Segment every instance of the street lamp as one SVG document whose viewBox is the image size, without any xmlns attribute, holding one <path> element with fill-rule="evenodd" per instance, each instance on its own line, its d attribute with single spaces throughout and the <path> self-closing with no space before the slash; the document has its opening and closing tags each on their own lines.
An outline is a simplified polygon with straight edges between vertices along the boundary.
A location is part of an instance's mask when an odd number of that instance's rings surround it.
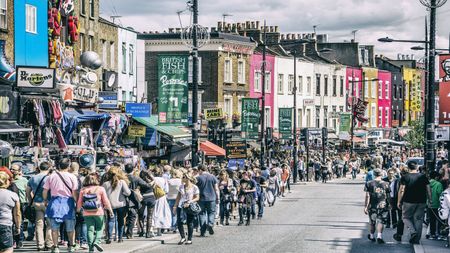
<svg viewBox="0 0 450 253">
<path fill-rule="evenodd" d="M 429 43 L 428 41 L 414 40 L 399 40 L 387 37 L 383 38 L 379 38 L 378 40 L 379 42 L 388 43 L 396 42 L 407 43 Z"/>
<path fill-rule="evenodd" d="M 414 46 L 410 48 L 412 49 L 410 50 L 419 51 L 426 50 L 424 47 L 420 46 Z M 435 49 L 435 51 L 449 51 L 450 53 L 450 48 L 448 49 Z"/>
</svg>

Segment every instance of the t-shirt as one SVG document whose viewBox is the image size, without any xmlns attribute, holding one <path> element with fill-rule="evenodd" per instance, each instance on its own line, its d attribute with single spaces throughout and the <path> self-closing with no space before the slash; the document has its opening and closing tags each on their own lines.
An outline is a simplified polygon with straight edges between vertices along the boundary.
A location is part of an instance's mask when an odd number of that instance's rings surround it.
<svg viewBox="0 0 450 253">
<path fill-rule="evenodd" d="M 81 208 L 82 208 L 83 202 L 83 196 L 86 194 L 96 194 L 97 196 L 97 200 L 101 205 L 101 207 L 95 210 L 83 210 L 83 216 L 103 216 L 104 214 L 104 210 L 109 208 L 111 206 L 105 190 L 104 187 L 100 186 L 90 186 L 88 187 L 83 187 L 80 191 L 79 197 L 77 201 L 77 206 Z"/>
<path fill-rule="evenodd" d="M 387 201 L 389 194 L 390 190 L 389 183 L 380 180 L 372 180 L 368 182 L 367 182 L 365 186 L 365 191 L 369 193 L 370 195 L 370 208 L 381 209 L 386 209 L 388 206 L 388 201 Z"/>
<path fill-rule="evenodd" d="M 170 200 L 175 200 L 177 196 L 179 189 L 179 188 L 182 184 L 182 180 L 178 178 L 172 178 L 168 180 L 169 190 L 169 191 L 167 194 L 167 199 Z"/>
<path fill-rule="evenodd" d="M 13 184 L 17 187 L 17 193 L 19 197 L 20 203 L 27 203 L 26 193 L 26 189 L 28 182 L 28 180 L 27 179 L 23 177 L 16 178 L 18 179 L 13 180 Z"/>
<path fill-rule="evenodd" d="M 196 185 L 192 185 L 189 189 L 186 189 L 184 185 L 180 185 L 178 189 L 179 192 L 181 196 L 178 207 L 182 208 L 185 203 L 185 202 L 189 202 L 193 200 L 194 196 L 199 194 L 199 189 Z"/>
<path fill-rule="evenodd" d="M 42 193 L 43 191 L 43 187 L 48 178 L 47 174 L 38 174 L 34 176 L 30 178 L 30 179 L 28 182 L 28 187 L 30 187 L 32 191 L 35 196 L 34 201 L 34 203 L 42 203 L 43 201 Z M 42 179 L 44 179 L 43 180 L 39 189 L 37 189 Z"/>
<path fill-rule="evenodd" d="M 76 176 L 71 173 L 67 172 L 58 172 L 54 171 L 51 175 L 50 174 L 44 185 L 44 189 L 51 191 L 52 197 L 72 197 L 72 193 L 71 190 L 75 192 L 78 188 L 78 180 Z M 62 177 L 62 179 L 61 178 L 58 174 L 59 173 Z M 67 187 L 69 185 L 70 189 Z M 64 181 L 62 181 L 63 178 Z M 65 184 L 66 182 L 67 186 Z"/>
<path fill-rule="evenodd" d="M 15 193 L 6 189 L 0 189 L 0 225 L 11 226 L 13 225 L 13 222 L 12 211 L 15 206 L 16 202 L 19 201 L 19 196 Z"/>
<path fill-rule="evenodd" d="M 427 196 L 426 189 L 427 185 L 429 185 L 429 181 L 425 175 L 421 173 L 408 173 L 401 178 L 400 183 L 405 186 L 405 189 L 402 201 L 409 203 L 426 203 Z"/>
<path fill-rule="evenodd" d="M 255 181 L 251 180 L 249 180 L 241 179 L 240 184 L 240 191 L 239 195 L 242 195 L 240 196 L 247 194 L 248 197 L 253 197 L 254 192 L 251 192 L 245 193 L 244 190 L 250 190 L 255 189 L 256 185 Z"/>
<path fill-rule="evenodd" d="M 204 173 L 197 177 L 197 185 L 199 189 L 200 193 L 200 201 L 216 201 L 215 186 L 218 182 L 217 178 L 212 175 L 208 173 Z"/>
</svg>

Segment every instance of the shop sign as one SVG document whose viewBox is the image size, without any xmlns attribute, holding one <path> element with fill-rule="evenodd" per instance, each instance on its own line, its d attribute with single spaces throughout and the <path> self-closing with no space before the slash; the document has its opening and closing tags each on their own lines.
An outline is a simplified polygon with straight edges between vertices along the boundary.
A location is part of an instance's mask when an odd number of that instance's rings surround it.
<svg viewBox="0 0 450 253">
<path fill-rule="evenodd" d="M 144 137 L 146 133 L 146 128 L 145 126 L 137 125 L 130 125 L 128 128 L 128 136 L 135 137 Z"/>
<path fill-rule="evenodd" d="M 258 139 L 259 137 L 260 116 L 260 112 L 259 99 L 255 98 L 243 98 L 242 100 L 241 127 L 241 131 L 245 133 L 245 137 L 249 139 Z"/>
<path fill-rule="evenodd" d="M 100 105 L 99 103 L 99 108 L 104 109 L 117 109 L 118 105 L 118 99 L 117 92 L 109 92 L 105 91 L 107 92 L 99 92 L 99 97 L 102 98 L 103 98 L 103 101 Z"/>
<path fill-rule="evenodd" d="M 339 131 L 342 132 L 350 132 L 351 126 L 351 113 L 341 113 L 340 116 L 340 126 Z"/>
<path fill-rule="evenodd" d="M 0 89 L 0 120 L 7 120 L 16 121 L 18 116 L 18 109 L 19 105 L 18 100 L 18 93 L 10 90 L 6 90 Z"/>
<path fill-rule="evenodd" d="M 292 108 L 279 108 L 279 131 L 282 136 L 282 139 L 292 139 L 292 127 L 293 121 L 292 116 L 293 116 L 292 112 L 293 112 Z"/>
<path fill-rule="evenodd" d="M 96 103 L 98 99 L 98 90 L 85 87 L 81 86 L 74 86 L 73 93 L 73 99 L 79 101 L 89 103 Z"/>
<path fill-rule="evenodd" d="M 223 112 L 222 108 L 217 108 L 213 109 L 205 109 L 204 111 L 205 119 L 209 121 L 210 120 L 214 120 L 221 119 L 225 116 L 223 116 Z"/>
<path fill-rule="evenodd" d="M 253 50 L 251 47 L 234 44 L 226 43 L 224 43 L 222 47 L 224 52 L 237 53 L 250 55 L 253 54 Z"/>
<path fill-rule="evenodd" d="M 435 130 L 435 140 L 438 141 L 449 141 L 450 139 L 449 127 L 436 127 Z"/>
<path fill-rule="evenodd" d="M 304 107 L 308 107 L 316 105 L 315 104 L 315 103 L 314 99 L 304 99 L 303 102 Z"/>
<path fill-rule="evenodd" d="M 440 54 L 439 57 L 439 80 L 440 84 L 439 85 L 439 103 L 438 101 L 439 107 L 439 125 L 450 125 L 450 67 L 450 54 Z"/>
<path fill-rule="evenodd" d="M 357 102 L 354 106 L 353 111 L 355 118 L 362 123 L 364 123 L 368 122 L 368 118 L 365 115 L 366 110 L 367 108 L 368 102 L 360 99 L 359 98 Z"/>
<path fill-rule="evenodd" d="M 17 66 L 17 74 L 16 83 L 17 87 L 22 88 L 28 88 L 49 89 L 55 89 L 55 69 L 44 68 L 36 67 L 25 67 Z"/>
<path fill-rule="evenodd" d="M 247 157 L 247 145 L 245 140 L 241 140 L 243 141 L 229 141 L 226 145 L 226 154 L 228 159 L 246 159 Z"/>
<path fill-rule="evenodd" d="M 152 109 L 151 104 L 145 103 L 126 103 L 125 108 L 126 113 L 131 115 L 134 117 L 150 117 Z"/>
<path fill-rule="evenodd" d="M 189 75 L 188 66 L 189 64 L 188 55 L 158 55 L 158 109 L 159 125 L 188 125 L 188 73 Z"/>
</svg>

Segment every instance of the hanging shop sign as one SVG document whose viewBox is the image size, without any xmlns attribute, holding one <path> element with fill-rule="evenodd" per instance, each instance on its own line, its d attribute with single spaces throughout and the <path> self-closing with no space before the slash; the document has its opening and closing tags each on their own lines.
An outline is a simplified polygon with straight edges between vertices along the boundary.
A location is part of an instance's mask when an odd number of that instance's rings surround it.
<svg viewBox="0 0 450 253">
<path fill-rule="evenodd" d="M 439 57 L 437 57 L 439 68 L 437 68 L 438 74 L 439 79 L 438 79 L 440 83 L 445 83 L 448 85 L 450 85 L 450 54 L 440 54 Z"/>
<path fill-rule="evenodd" d="M 260 112 L 259 99 L 255 98 L 243 98 L 242 100 L 241 127 L 241 131 L 245 133 L 245 137 L 249 139 L 258 139 L 259 137 L 260 116 Z"/>
<path fill-rule="evenodd" d="M 279 108 L 279 131 L 281 135 L 282 139 L 292 139 L 292 130 L 293 118 L 292 120 L 293 115 L 292 113 L 293 109 L 291 108 Z"/>
<path fill-rule="evenodd" d="M 117 92 L 113 92 L 103 91 L 101 92 L 99 92 L 99 97 L 102 98 L 103 98 L 103 102 L 97 106 L 101 109 L 117 109 L 118 105 L 118 99 Z"/>
<path fill-rule="evenodd" d="M 96 103 L 98 99 L 98 91 L 97 89 L 93 89 L 81 86 L 74 86 L 73 91 L 73 99 L 79 101 L 89 103 Z"/>
<path fill-rule="evenodd" d="M 17 75 L 16 82 L 16 86 L 19 88 L 28 88 L 49 89 L 55 89 L 55 69 L 46 68 L 38 67 L 26 67 L 18 66 L 16 71 Z"/>
<path fill-rule="evenodd" d="M 228 159 L 246 159 L 247 157 L 247 145 L 245 140 L 241 140 L 243 141 L 229 141 L 226 145 L 226 155 Z"/>
<path fill-rule="evenodd" d="M 225 116 L 223 116 L 223 112 L 222 108 L 217 108 L 213 109 L 205 109 L 204 112 L 205 120 L 209 121 L 210 120 L 214 120 L 221 119 Z"/>
<path fill-rule="evenodd" d="M 18 101 L 18 93 L 7 89 L 0 89 L 0 120 L 4 120 L 17 121 L 18 115 L 19 104 Z"/>
<path fill-rule="evenodd" d="M 127 114 L 131 114 L 134 117 L 150 117 L 152 109 L 151 104 L 145 103 L 126 103 L 125 106 L 125 110 Z"/>
<path fill-rule="evenodd" d="M 359 122 L 363 123 L 368 122 L 368 118 L 364 116 L 367 108 L 368 102 L 358 99 L 357 103 L 354 106 L 353 111 L 354 115 Z"/>
<path fill-rule="evenodd" d="M 450 124 L 450 85 L 449 83 L 441 82 L 439 88 L 439 125 L 442 126 L 449 126 Z"/>
<path fill-rule="evenodd" d="M 339 131 L 341 132 L 345 132 L 349 133 L 351 128 L 351 113 L 341 113 L 340 116 L 340 124 Z"/>
<path fill-rule="evenodd" d="M 146 128 L 145 126 L 137 125 L 130 125 L 128 128 L 128 136 L 135 137 L 145 137 L 146 132 Z"/>
<path fill-rule="evenodd" d="M 186 125 L 188 122 L 188 71 L 189 61 L 187 55 L 158 55 L 158 109 L 159 125 Z"/>
</svg>

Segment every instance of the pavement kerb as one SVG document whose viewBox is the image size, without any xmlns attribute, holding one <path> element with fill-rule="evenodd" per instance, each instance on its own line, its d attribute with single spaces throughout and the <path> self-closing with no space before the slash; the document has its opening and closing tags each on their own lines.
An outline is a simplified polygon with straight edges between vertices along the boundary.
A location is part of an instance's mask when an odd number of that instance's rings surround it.
<svg viewBox="0 0 450 253">
<path fill-rule="evenodd" d="M 425 253 L 425 252 L 424 248 L 422 244 L 414 244 L 414 253 Z"/>
</svg>

